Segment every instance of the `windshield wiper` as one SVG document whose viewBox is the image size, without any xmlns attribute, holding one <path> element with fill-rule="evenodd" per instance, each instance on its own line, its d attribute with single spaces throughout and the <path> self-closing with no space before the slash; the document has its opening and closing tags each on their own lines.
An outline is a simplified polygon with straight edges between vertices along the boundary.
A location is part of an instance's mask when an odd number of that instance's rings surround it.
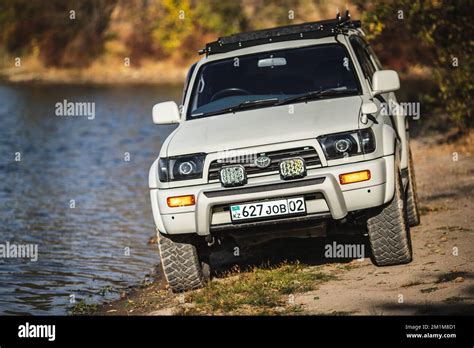
<svg viewBox="0 0 474 348">
<path fill-rule="evenodd" d="M 303 94 L 295 96 L 290 97 L 283 100 L 274 105 L 281 105 L 288 104 L 294 102 L 304 101 L 316 99 L 327 96 L 347 95 L 355 93 L 358 90 L 350 89 L 328 89 L 324 90 L 311 91 Z"/>
<path fill-rule="evenodd" d="M 192 117 L 195 118 L 210 116 L 224 113 L 228 113 L 238 111 L 249 109 L 256 107 L 268 105 L 272 105 L 276 104 L 279 100 L 278 98 L 271 98 L 267 99 L 253 100 L 248 100 L 236 105 L 225 108 L 220 110 L 208 112 L 207 113 L 191 114 Z"/>
</svg>

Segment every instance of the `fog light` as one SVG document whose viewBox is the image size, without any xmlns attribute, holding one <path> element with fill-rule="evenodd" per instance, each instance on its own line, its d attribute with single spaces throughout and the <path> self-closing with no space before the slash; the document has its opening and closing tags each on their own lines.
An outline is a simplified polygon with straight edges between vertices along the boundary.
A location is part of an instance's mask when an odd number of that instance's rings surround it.
<svg viewBox="0 0 474 348">
<path fill-rule="evenodd" d="M 370 180 L 371 176 L 370 172 L 369 170 L 365 170 L 363 171 L 354 172 L 350 173 L 347 173 L 339 175 L 340 182 L 342 185 L 347 184 L 365 181 Z"/>
<path fill-rule="evenodd" d="M 193 195 L 187 195 L 183 196 L 167 197 L 167 203 L 169 207 L 181 207 L 186 206 L 195 205 L 195 196 Z"/>
<path fill-rule="evenodd" d="M 281 161 L 279 166 L 280 170 L 281 177 L 286 180 L 287 179 L 292 179 L 304 177 L 306 174 L 306 169 L 304 160 L 301 158 L 294 158 Z"/>
<path fill-rule="evenodd" d="M 241 165 L 234 166 L 228 166 L 224 167 L 219 171 L 219 175 L 221 183 L 224 187 L 239 186 L 245 184 L 247 180 L 245 168 Z"/>
</svg>

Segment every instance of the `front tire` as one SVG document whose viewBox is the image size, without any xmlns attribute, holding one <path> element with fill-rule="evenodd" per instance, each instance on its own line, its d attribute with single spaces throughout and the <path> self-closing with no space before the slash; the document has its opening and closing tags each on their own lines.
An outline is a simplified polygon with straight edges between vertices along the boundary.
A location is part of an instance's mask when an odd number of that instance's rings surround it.
<svg viewBox="0 0 474 348">
<path fill-rule="evenodd" d="M 191 236 L 185 235 L 171 236 L 159 233 L 158 235 L 159 241 L 159 247 L 163 271 L 169 286 L 173 292 L 182 292 L 203 287 L 209 278 L 209 264 L 203 256 L 199 255 L 199 246 L 195 239 Z"/>
<path fill-rule="evenodd" d="M 392 201 L 388 204 L 376 215 L 368 219 L 367 226 L 372 253 L 374 263 L 378 266 L 383 266 L 409 263 L 412 259 L 412 252 L 409 228 L 404 202 L 403 187 L 400 174 L 397 170 L 395 181 L 395 192 Z"/>
</svg>

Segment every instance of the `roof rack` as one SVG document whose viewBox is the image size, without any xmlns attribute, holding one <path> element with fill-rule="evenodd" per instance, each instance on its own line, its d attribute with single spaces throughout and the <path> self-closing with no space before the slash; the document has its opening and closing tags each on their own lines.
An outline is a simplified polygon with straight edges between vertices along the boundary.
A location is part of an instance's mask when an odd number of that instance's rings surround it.
<svg viewBox="0 0 474 348">
<path fill-rule="evenodd" d="M 359 28 L 361 24 L 360 20 L 355 21 L 351 20 L 350 15 L 348 10 L 346 10 L 344 16 L 337 14 L 336 19 L 325 20 L 300 24 L 278 27 L 269 29 L 265 29 L 242 33 L 220 38 L 216 41 L 207 43 L 205 48 L 199 51 L 200 55 L 204 54 L 209 55 L 228 52 L 244 48 L 270 43 L 295 40 L 304 39 L 314 39 L 338 35 L 347 33 L 349 29 Z"/>
</svg>

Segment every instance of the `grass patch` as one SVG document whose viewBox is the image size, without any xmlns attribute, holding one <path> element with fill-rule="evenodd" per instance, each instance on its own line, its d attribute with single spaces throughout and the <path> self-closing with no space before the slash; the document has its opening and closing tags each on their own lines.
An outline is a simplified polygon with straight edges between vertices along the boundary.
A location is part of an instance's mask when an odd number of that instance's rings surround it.
<svg viewBox="0 0 474 348">
<path fill-rule="evenodd" d="M 439 290 L 439 288 L 435 286 L 433 287 L 431 287 L 423 289 L 420 290 L 421 293 L 429 293 Z"/>
<path fill-rule="evenodd" d="M 93 313 L 97 310 L 98 306 L 97 304 L 93 303 L 88 303 L 84 300 L 81 300 L 81 301 L 75 304 L 71 309 L 71 314 L 74 315 L 88 315 Z"/>
<path fill-rule="evenodd" d="M 464 301 L 464 298 L 456 296 L 451 296 L 453 297 L 446 298 L 444 301 L 444 302 L 451 303 L 461 302 Z"/>
<path fill-rule="evenodd" d="M 450 282 L 455 280 L 458 278 L 463 278 L 468 276 L 468 273 L 466 272 L 450 272 L 452 273 L 447 273 L 442 275 L 438 277 L 438 279 L 435 283 L 437 284 Z"/>
<path fill-rule="evenodd" d="M 110 293 L 114 291 L 114 289 L 110 286 L 106 286 L 102 288 L 98 291 L 99 296 L 100 295 L 101 296 L 105 296 Z"/>
<path fill-rule="evenodd" d="M 341 264 L 342 265 L 337 265 L 337 269 L 342 270 L 348 271 L 357 268 L 361 266 L 360 262 L 359 264 L 352 262 L 351 263 Z"/>
<path fill-rule="evenodd" d="M 177 314 L 275 314 L 300 312 L 301 308 L 293 303 L 295 294 L 312 290 L 320 283 L 335 279 L 335 277 L 321 272 L 316 268 L 305 267 L 298 263 L 284 263 L 274 267 L 255 267 L 247 272 L 240 272 L 236 270 L 227 274 L 227 278 L 213 281 L 204 288 L 191 293 L 187 297 L 186 302 L 192 302 L 192 306 L 184 306 Z"/>
<path fill-rule="evenodd" d="M 430 213 L 436 212 L 444 210 L 448 210 L 446 208 L 441 206 L 427 205 L 423 205 L 419 207 L 419 212 L 421 216 L 427 215 Z"/>
</svg>

